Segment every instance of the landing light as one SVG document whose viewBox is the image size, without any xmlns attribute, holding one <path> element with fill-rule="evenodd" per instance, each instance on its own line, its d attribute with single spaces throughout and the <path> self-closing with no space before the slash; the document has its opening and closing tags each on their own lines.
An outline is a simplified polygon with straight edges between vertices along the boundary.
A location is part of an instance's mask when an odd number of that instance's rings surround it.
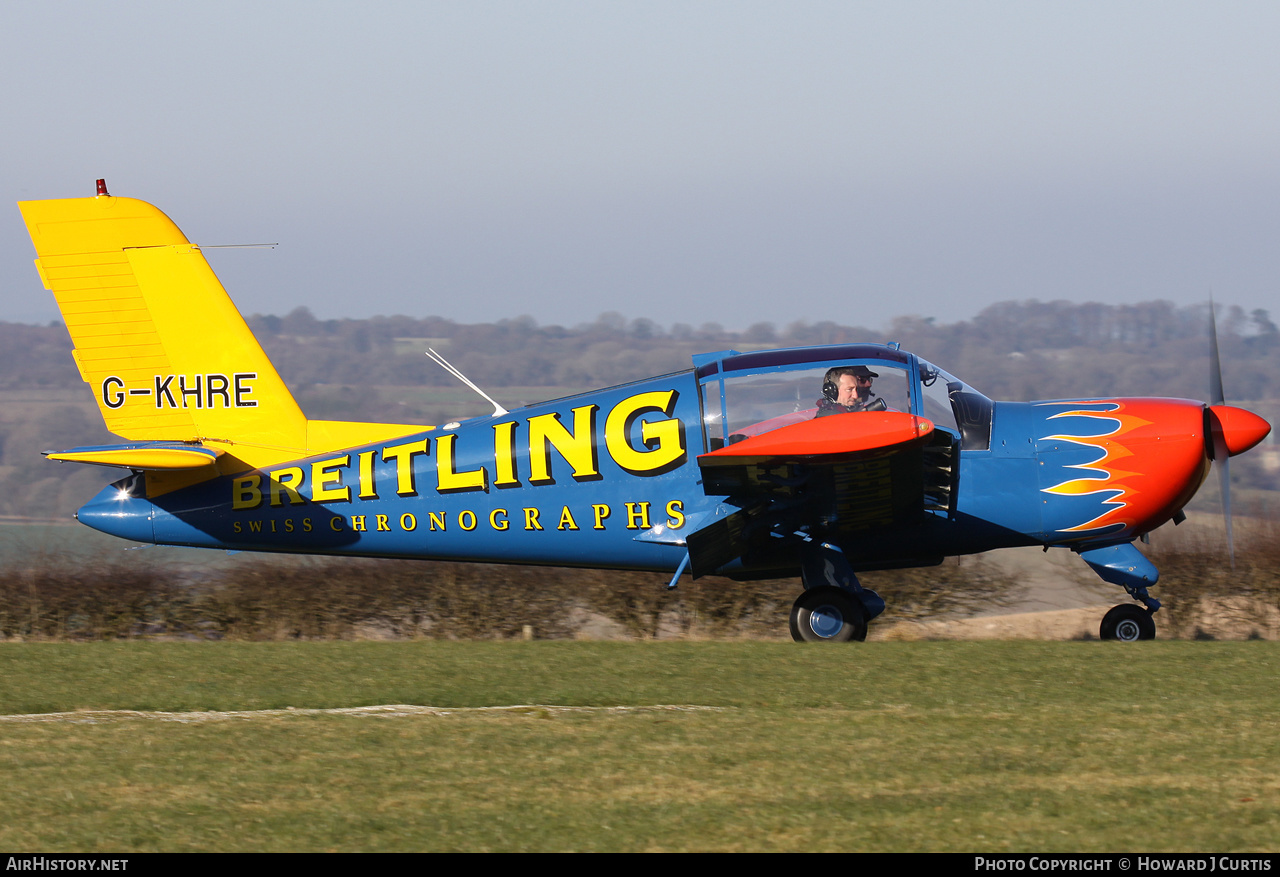
<svg viewBox="0 0 1280 877">
<path fill-rule="evenodd" d="M 129 499 L 131 496 L 127 488 L 118 488 L 116 499 L 118 501 L 123 501 Z"/>
</svg>

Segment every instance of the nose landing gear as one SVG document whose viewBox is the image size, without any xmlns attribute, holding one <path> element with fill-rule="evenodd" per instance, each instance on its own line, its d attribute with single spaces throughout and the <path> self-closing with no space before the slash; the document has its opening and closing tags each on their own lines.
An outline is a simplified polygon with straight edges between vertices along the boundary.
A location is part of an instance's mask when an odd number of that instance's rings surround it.
<svg viewBox="0 0 1280 877">
<path fill-rule="evenodd" d="M 1152 615 L 1161 608 L 1159 601 L 1149 595 L 1148 588 L 1157 584 L 1159 573 L 1153 564 L 1130 543 L 1080 551 L 1081 558 L 1105 581 L 1122 586 L 1128 594 L 1144 605 L 1125 604 L 1117 605 L 1107 612 L 1100 625 L 1100 639 L 1130 642 L 1155 639 L 1156 627 Z"/>
<path fill-rule="evenodd" d="M 1156 627 L 1151 611 L 1133 604 L 1121 604 L 1114 607 L 1105 614 L 1100 626 L 1100 639 L 1127 642 L 1150 640 L 1155 639 Z"/>
</svg>

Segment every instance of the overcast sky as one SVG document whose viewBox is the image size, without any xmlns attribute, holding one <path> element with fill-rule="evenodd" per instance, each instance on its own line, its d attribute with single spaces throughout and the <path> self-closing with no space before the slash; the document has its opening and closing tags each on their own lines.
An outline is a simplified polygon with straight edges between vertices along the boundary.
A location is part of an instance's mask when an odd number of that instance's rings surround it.
<svg viewBox="0 0 1280 877">
<path fill-rule="evenodd" d="M 832 320 L 881 327 L 904 313 L 957 321 L 1009 299 L 1193 303 L 1207 299 L 1277 312 L 1280 277 L 1280 4 L 1259 2 L 636 2 L 28 2 L 0 3 L 0 182 L 9 207 L 0 211 L 0 319 L 43 322 L 58 317 L 31 264 L 34 253 L 13 201 L 92 195 L 95 178 L 105 177 L 112 193 L 154 202 L 200 245 L 279 242 L 279 249 L 213 250 L 209 258 L 243 313 L 283 313 L 304 304 L 321 318 L 400 313 L 475 322 L 526 314 L 543 324 L 577 325 L 607 311 L 693 325 Z"/>
</svg>

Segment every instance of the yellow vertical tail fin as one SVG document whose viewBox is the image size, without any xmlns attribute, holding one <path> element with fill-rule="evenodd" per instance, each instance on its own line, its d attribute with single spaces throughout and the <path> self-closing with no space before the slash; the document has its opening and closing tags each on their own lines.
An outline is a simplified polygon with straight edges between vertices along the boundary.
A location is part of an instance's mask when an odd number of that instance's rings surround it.
<svg viewBox="0 0 1280 877">
<path fill-rule="evenodd" d="M 194 480 L 267 466 L 313 454 L 423 431 L 426 426 L 326 421 L 308 421 L 201 253 L 163 212 L 145 201 L 107 196 L 101 184 L 98 197 L 18 203 L 37 252 L 36 266 L 46 288 L 53 292 L 73 342 L 73 353 L 82 378 L 90 385 L 109 431 L 134 442 L 191 443 L 214 449 L 217 454 L 183 454 L 173 447 L 80 449 L 53 457 L 147 469 L 156 489 L 171 489 Z M 204 470 L 179 477 L 159 472 L 165 468 L 187 469 L 189 464 Z M 138 464 L 139 460 L 162 460 L 162 464 Z"/>
<path fill-rule="evenodd" d="M 36 266 L 46 287 L 54 294 L 75 347 L 74 355 L 83 379 L 90 384 L 109 431 L 129 440 L 199 442 L 216 446 L 248 468 L 305 455 L 307 447 L 307 420 L 199 250 L 164 213 L 146 202 L 102 195 L 92 198 L 21 202 L 19 206 L 38 254 Z"/>
</svg>

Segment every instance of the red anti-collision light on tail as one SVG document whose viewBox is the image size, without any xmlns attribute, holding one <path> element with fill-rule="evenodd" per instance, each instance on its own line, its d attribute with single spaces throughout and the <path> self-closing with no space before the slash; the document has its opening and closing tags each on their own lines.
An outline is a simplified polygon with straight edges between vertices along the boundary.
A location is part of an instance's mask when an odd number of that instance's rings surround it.
<svg viewBox="0 0 1280 877">
<path fill-rule="evenodd" d="M 1222 435 L 1230 457 L 1251 449 L 1270 434 L 1271 426 L 1265 419 L 1245 409 L 1223 405 L 1216 405 L 1209 408 L 1212 430 Z"/>
<path fill-rule="evenodd" d="M 105 179 L 99 178 L 96 182 L 96 196 L 109 196 L 105 182 Z"/>
</svg>

